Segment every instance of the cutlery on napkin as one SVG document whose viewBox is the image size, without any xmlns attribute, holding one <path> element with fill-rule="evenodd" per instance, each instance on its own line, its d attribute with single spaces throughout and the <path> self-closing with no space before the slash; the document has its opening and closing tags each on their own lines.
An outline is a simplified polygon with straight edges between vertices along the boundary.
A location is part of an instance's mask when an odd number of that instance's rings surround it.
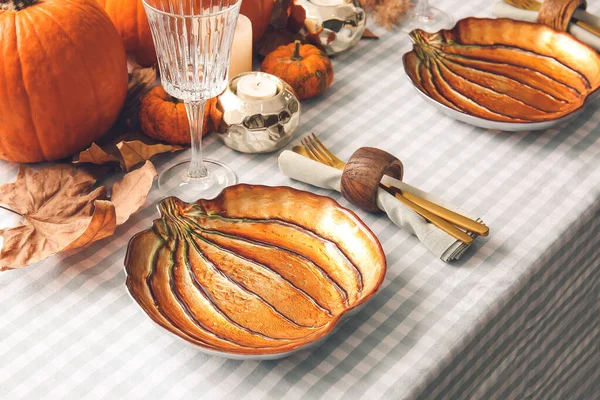
<svg viewBox="0 0 600 400">
<path fill-rule="evenodd" d="M 532 22 L 537 22 L 538 12 L 534 11 L 524 10 L 510 5 L 502 1 L 495 3 L 492 9 L 492 14 L 496 17 L 501 17 Z M 568 26 L 568 32 L 578 39 L 594 48 L 595 50 L 600 51 L 600 37 L 571 22 Z M 580 20 L 589 23 L 593 25 L 600 26 L 600 18 L 587 12 L 582 10 L 577 10 L 576 17 Z"/>
<path fill-rule="evenodd" d="M 429 250 L 435 255 L 446 262 L 459 259 L 470 245 L 459 241 L 427 221 L 410 208 L 400 202 L 392 195 L 380 188 L 377 195 L 377 204 L 380 209 L 385 212 L 395 225 L 414 234 L 425 246 Z M 279 167 L 282 173 L 293 179 L 322 188 L 341 191 L 340 187 L 342 171 L 333 167 L 328 166 L 288 150 L 284 150 L 279 157 Z M 385 175 L 381 182 L 414 194 L 478 221 L 483 222 L 461 209 L 442 200 L 433 195 L 415 188 L 403 182 Z M 477 234 L 469 233 L 475 238 Z"/>
</svg>

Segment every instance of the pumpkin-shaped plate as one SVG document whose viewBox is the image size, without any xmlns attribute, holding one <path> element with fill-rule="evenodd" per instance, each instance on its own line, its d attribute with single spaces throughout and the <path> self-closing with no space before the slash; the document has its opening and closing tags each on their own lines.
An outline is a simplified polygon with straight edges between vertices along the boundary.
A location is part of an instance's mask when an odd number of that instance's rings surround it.
<svg viewBox="0 0 600 400">
<path fill-rule="evenodd" d="M 342 207 L 332 199 L 286 187 L 238 185 L 226 188 L 216 199 L 186 203 L 174 197 L 163 199 L 158 206 L 162 218 L 153 221 L 152 228 L 135 235 L 129 243 L 125 263 L 128 289 L 133 298 L 154 322 L 208 353 L 236 359 L 271 359 L 280 358 L 319 342 L 332 332 L 340 320 L 372 297 L 382 283 L 386 269 L 385 257 L 380 244 L 375 236 L 354 213 Z"/>
<path fill-rule="evenodd" d="M 566 33 L 555 30 L 545 25 L 507 19 L 489 19 L 467 18 L 457 22 L 453 29 L 430 33 L 415 29 L 410 34 L 414 49 L 403 56 L 404 69 L 414 86 L 425 99 L 453 118 L 484 128 L 512 131 L 545 129 L 575 116 L 581 109 L 590 95 L 595 94 L 600 84 L 600 55 L 590 47 Z"/>
</svg>

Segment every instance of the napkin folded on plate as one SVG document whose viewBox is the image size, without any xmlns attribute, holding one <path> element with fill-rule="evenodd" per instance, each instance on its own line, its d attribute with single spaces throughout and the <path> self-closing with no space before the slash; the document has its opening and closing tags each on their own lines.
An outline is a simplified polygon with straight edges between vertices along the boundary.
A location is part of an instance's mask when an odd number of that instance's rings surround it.
<svg viewBox="0 0 600 400">
<path fill-rule="evenodd" d="M 512 6 L 502 1 L 495 3 L 492 9 L 492 14 L 496 17 L 501 17 L 532 22 L 537 22 L 538 11 L 533 11 L 523 10 Z M 581 41 L 589 45 L 597 51 L 600 51 L 600 37 L 571 22 L 568 26 L 568 32 Z M 576 17 L 585 22 L 598 26 L 600 26 L 600 18 L 582 10 L 576 12 Z"/>
<path fill-rule="evenodd" d="M 439 228 L 428 222 L 415 212 L 384 190 L 380 188 L 378 192 L 377 203 L 380 209 L 385 212 L 395 225 L 416 235 L 429 251 L 446 262 L 459 259 L 470 245 L 465 244 L 457 240 Z M 342 171 L 315 161 L 286 149 L 279 157 L 279 167 L 282 173 L 291 178 L 300 181 L 322 188 L 340 191 L 340 184 Z M 470 215 L 465 211 L 442 200 L 430 194 L 415 188 L 403 182 L 384 175 L 382 182 L 416 195 L 480 222 L 482 221 Z M 472 233 L 473 238 L 478 236 Z"/>
</svg>

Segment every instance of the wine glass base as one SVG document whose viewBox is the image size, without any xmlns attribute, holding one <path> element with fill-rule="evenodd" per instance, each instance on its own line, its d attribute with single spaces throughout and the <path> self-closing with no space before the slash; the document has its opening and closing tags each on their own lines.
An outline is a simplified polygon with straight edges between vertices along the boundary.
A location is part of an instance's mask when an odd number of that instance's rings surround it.
<svg viewBox="0 0 600 400">
<path fill-rule="evenodd" d="M 447 13 L 437 8 L 429 7 L 427 15 L 416 15 L 414 9 L 409 12 L 405 21 L 401 28 L 402 31 L 409 33 L 417 28 L 427 32 L 436 32 L 443 29 L 449 29 L 453 27 L 454 21 L 452 17 Z"/>
<path fill-rule="evenodd" d="M 187 173 L 191 162 L 189 161 L 182 162 L 171 167 L 160 174 L 158 181 L 158 187 L 162 194 L 166 196 L 174 196 L 186 202 L 193 202 L 199 199 L 211 199 L 217 196 L 225 187 L 233 185 L 237 182 L 236 174 L 227 166 L 217 161 L 204 159 L 203 164 L 208 170 L 208 177 L 196 179 L 189 177 Z"/>
</svg>

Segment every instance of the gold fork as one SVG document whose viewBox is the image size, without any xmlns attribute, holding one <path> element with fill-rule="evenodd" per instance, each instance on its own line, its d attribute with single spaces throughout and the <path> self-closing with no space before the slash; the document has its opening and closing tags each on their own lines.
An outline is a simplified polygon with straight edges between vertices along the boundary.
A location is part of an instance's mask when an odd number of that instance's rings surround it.
<svg viewBox="0 0 600 400">
<path fill-rule="evenodd" d="M 503 0 L 508 4 L 515 7 L 525 10 L 532 11 L 539 11 L 541 8 L 541 3 L 535 0 Z M 580 20 L 573 16 L 572 22 L 584 29 L 600 37 L 600 28 L 594 25 L 584 21 Z"/>
<path fill-rule="evenodd" d="M 393 188 L 383 184 L 379 185 L 394 196 L 400 201 L 436 226 L 445 231 L 456 239 L 468 244 L 472 242 L 473 238 L 469 235 L 433 213 L 427 210 L 404 197 L 402 192 L 397 191 Z M 314 160 L 338 169 L 344 169 L 345 163 L 328 150 L 313 134 L 312 137 L 302 139 L 303 146 L 296 146 L 292 149 L 298 153 Z"/>
</svg>

